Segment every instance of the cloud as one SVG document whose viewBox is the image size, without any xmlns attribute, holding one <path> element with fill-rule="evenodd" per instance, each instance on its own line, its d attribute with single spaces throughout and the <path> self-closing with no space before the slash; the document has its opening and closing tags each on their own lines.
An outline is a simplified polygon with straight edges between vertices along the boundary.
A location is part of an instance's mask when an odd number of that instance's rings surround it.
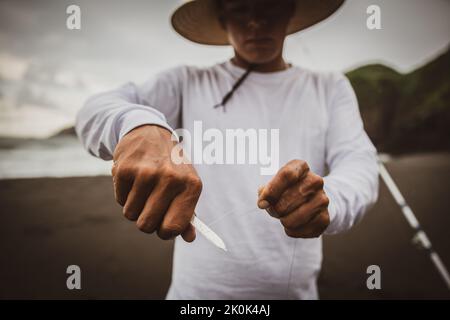
<svg viewBox="0 0 450 320">
<path fill-rule="evenodd" d="M 29 65 L 29 60 L 25 59 L 13 55 L 7 52 L 0 52 L 0 77 L 5 80 L 18 81 L 22 79 Z"/>
<path fill-rule="evenodd" d="M 57 113 L 29 104 L 17 109 L 5 108 L 1 107 L 4 100 L 0 99 L 0 136 L 13 137 L 26 137 L 45 138 L 50 136 L 62 128 L 71 125 L 73 121 L 72 117 L 59 113 Z"/>
<path fill-rule="evenodd" d="M 1 0 L 0 5 L 0 88 L 3 105 L 14 106 L 17 101 L 22 105 L 31 104 L 35 107 L 63 111 L 72 116 L 90 94 L 115 87 L 126 81 L 142 82 L 158 71 L 179 64 L 208 65 L 231 58 L 233 52 L 230 47 L 201 46 L 187 41 L 174 32 L 169 22 L 170 14 L 181 1 L 174 0 L 76 0 L 81 9 L 82 30 L 67 30 L 66 25 L 66 7 L 74 2 L 70 0 L 44 0 L 38 1 L 16 0 Z M 328 21 L 288 38 L 285 55 L 290 62 L 314 69 L 330 69 L 342 71 L 372 61 L 382 61 L 401 71 L 408 71 L 429 60 L 449 44 L 450 36 L 450 4 L 448 0 L 425 1 L 421 0 L 348 0 L 340 12 Z M 379 4 L 382 10 L 383 30 L 370 32 L 365 26 L 366 9 L 369 4 Z"/>
</svg>

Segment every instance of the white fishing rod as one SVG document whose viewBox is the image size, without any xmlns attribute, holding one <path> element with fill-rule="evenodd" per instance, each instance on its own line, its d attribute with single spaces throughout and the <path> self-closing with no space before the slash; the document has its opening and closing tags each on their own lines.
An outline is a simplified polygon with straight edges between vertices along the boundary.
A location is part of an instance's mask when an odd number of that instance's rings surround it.
<svg viewBox="0 0 450 320">
<path fill-rule="evenodd" d="M 400 191 L 384 165 L 380 155 L 378 158 L 379 171 L 382 178 L 393 197 L 400 208 L 408 223 L 416 232 L 412 240 L 414 244 L 419 245 L 428 252 L 431 260 L 449 289 L 450 291 L 450 276 L 446 267 L 433 247 L 428 237 L 414 214 L 412 210 L 406 202 Z"/>
</svg>

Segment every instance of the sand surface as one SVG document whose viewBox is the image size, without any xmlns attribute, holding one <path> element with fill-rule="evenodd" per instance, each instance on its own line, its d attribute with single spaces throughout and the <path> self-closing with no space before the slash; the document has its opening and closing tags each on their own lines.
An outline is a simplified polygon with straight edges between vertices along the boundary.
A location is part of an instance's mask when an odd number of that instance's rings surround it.
<svg viewBox="0 0 450 320">
<path fill-rule="evenodd" d="M 75 178 L 51 178 L 0 180 L 1 221 L 0 234 L 0 298 L 66 299 L 85 298 L 114 298 L 163 299 L 170 282 L 173 241 L 160 241 L 156 236 L 139 232 L 132 223 L 121 217 L 121 208 L 114 202 L 111 178 L 106 176 Z M 370 210 L 363 221 L 348 233 L 324 238 L 324 258 L 323 271 L 319 280 L 319 289 L 322 299 L 346 298 L 367 299 L 450 298 L 450 294 L 431 263 L 426 253 L 414 247 L 411 243 L 412 231 L 384 185 L 382 183 L 378 203 Z M 450 154 L 436 154 L 403 157 L 390 162 L 387 166 L 443 260 L 450 268 Z M 382 274 L 382 290 L 372 292 L 366 288 L 366 267 L 372 264 L 380 265 Z M 82 290 L 69 291 L 66 287 L 66 266 L 76 264 L 82 268 Z"/>
</svg>

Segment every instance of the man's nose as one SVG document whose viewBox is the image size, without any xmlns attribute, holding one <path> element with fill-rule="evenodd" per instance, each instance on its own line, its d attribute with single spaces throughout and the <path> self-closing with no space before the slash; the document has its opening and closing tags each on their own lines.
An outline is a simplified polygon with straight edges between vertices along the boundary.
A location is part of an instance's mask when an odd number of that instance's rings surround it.
<svg viewBox="0 0 450 320">
<path fill-rule="evenodd" d="M 256 17 L 254 16 L 249 20 L 247 25 L 249 29 L 258 29 L 267 25 L 267 19 L 260 17 Z"/>
</svg>

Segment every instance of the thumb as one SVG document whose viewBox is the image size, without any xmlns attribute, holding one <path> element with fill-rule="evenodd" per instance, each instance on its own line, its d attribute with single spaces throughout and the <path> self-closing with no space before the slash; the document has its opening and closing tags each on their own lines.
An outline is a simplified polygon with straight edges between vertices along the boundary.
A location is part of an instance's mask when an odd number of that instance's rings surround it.
<svg viewBox="0 0 450 320">
<path fill-rule="evenodd" d="M 263 191 L 265 186 L 263 185 L 262 185 L 258 187 L 258 196 L 260 196 L 262 192 Z"/>
<path fill-rule="evenodd" d="M 261 198 L 261 196 L 263 193 L 265 187 L 266 186 L 262 185 L 258 188 L 258 202 L 257 204 L 260 209 L 267 209 L 270 205 L 270 203 L 266 200 Z"/>
</svg>

